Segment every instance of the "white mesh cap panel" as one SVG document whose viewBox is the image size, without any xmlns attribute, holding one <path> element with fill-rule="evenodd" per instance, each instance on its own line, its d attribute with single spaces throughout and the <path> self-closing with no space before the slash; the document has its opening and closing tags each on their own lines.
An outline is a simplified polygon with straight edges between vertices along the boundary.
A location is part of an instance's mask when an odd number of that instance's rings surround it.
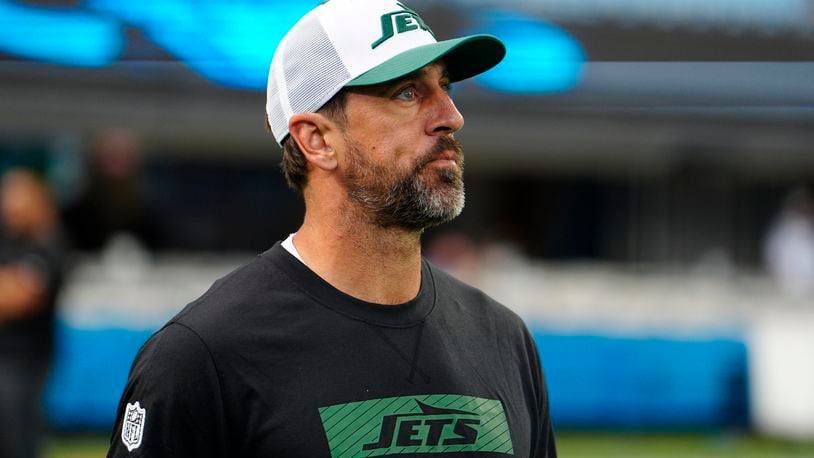
<svg viewBox="0 0 814 458">
<path fill-rule="evenodd" d="M 307 25 L 293 32 L 287 42 L 286 52 L 293 55 L 284 57 L 283 73 L 289 89 L 290 104 L 294 113 L 314 111 L 321 107 L 331 97 L 350 79 L 350 75 L 320 24 L 313 18 L 307 21 Z M 302 90 L 308 87 L 312 90 Z"/>
<path fill-rule="evenodd" d="M 288 120 L 293 113 L 316 112 L 350 80 L 350 75 L 325 32 L 314 15 L 310 15 L 303 18 L 281 43 L 275 61 L 283 63 L 281 68 L 272 68 L 272 74 L 267 107 L 270 123 L 275 137 L 280 143 L 288 134 Z"/>
<path fill-rule="evenodd" d="M 276 82 L 272 73 L 269 78 L 270 82 L 268 87 L 266 111 L 269 123 L 275 138 L 280 143 L 285 134 L 280 133 L 284 131 L 287 132 L 287 123 L 288 117 L 281 104 L 280 97 L 280 84 Z"/>
</svg>

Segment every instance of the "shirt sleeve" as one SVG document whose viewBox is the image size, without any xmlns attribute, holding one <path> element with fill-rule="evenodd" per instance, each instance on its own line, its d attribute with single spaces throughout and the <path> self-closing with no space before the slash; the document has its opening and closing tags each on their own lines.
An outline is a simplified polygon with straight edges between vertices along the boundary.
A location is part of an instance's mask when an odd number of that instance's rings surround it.
<svg viewBox="0 0 814 458">
<path fill-rule="evenodd" d="M 536 458 L 556 458 L 557 456 L 554 433 L 550 417 L 549 399 L 546 380 L 542 370 L 542 364 L 536 344 L 530 333 L 526 330 L 527 345 L 530 347 L 531 365 L 535 379 L 535 384 L 537 387 L 537 411 L 539 415 L 536 428 L 534 442 L 534 450 L 532 455 Z"/>
<path fill-rule="evenodd" d="M 226 424 L 218 374 L 211 355 L 205 344 L 195 332 L 181 324 L 173 323 L 162 329 L 149 340 L 137 355 L 117 411 L 117 417 L 112 434 L 108 458 L 117 457 L 135 458 L 140 457 L 226 457 Z"/>
</svg>

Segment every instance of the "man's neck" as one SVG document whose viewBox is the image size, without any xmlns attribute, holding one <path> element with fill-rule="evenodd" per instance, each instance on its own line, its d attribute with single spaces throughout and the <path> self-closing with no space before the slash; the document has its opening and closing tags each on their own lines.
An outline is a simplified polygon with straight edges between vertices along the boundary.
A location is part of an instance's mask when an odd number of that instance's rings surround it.
<svg viewBox="0 0 814 458">
<path fill-rule="evenodd" d="M 304 223 L 294 237 L 294 244 L 310 269 L 337 289 L 351 296 L 368 302 L 392 305 L 406 302 L 418 296 L 421 280 L 421 261 L 420 232 L 394 228 L 382 228 L 372 224 L 352 209 L 346 209 L 319 215 L 307 211 Z"/>
</svg>

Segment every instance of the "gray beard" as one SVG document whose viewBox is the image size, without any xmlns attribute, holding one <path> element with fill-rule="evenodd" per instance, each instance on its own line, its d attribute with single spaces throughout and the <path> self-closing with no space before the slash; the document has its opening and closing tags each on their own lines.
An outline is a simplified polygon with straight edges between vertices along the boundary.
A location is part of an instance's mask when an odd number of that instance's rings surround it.
<svg viewBox="0 0 814 458">
<path fill-rule="evenodd" d="M 370 222 L 382 228 L 399 228 L 411 231 L 418 231 L 452 220 L 460 214 L 465 204 L 465 194 L 462 176 L 463 168 L 463 154 L 459 154 L 460 161 L 458 170 L 446 168 L 435 171 L 438 183 L 434 185 L 427 183 L 421 175 L 423 169 L 445 149 L 454 149 L 460 152 L 460 146 L 455 140 L 444 138 L 433 150 L 423 156 L 405 177 L 396 177 L 392 169 L 373 164 L 365 158 L 358 144 L 350 140 L 349 162 L 348 171 L 345 177 L 350 199 L 358 204 L 370 216 Z"/>
</svg>

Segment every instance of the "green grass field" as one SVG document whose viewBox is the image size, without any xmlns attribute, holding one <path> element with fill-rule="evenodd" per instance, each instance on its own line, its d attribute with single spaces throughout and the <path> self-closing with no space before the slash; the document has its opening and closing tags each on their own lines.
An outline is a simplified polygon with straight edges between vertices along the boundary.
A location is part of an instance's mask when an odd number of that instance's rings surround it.
<svg viewBox="0 0 814 458">
<path fill-rule="evenodd" d="M 564 432 L 557 435 L 558 449 L 560 458 L 637 458 L 654 457 L 677 458 L 704 458 L 709 457 L 728 458 L 814 458 L 814 442 L 798 443 L 779 441 L 741 435 L 699 434 L 652 434 Z M 47 444 L 45 458 L 93 458 L 104 457 L 107 449 L 107 435 L 81 435 L 79 436 L 55 436 L 50 438 Z"/>
</svg>

